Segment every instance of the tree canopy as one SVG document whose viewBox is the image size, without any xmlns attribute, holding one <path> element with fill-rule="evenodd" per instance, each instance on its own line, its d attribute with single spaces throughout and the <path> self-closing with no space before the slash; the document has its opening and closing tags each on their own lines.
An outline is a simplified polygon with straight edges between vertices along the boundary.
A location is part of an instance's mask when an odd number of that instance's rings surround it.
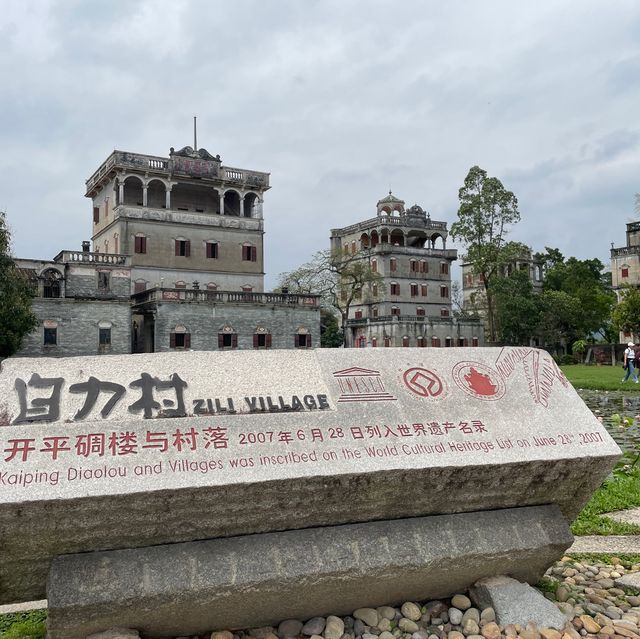
<svg viewBox="0 0 640 639">
<path fill-rule="evenodd" d="M 27 280 L 16 267 L 10 252 L 11 235 L 6 223 L 5 213 L 0 211 L 0 358 L 8 357 L 12 355 L 20 348 L 23 337 L 34 329 L 37 324 L 37 320 L 31 309 L 33 292 Z"/>
<path fill-rule="evenodd" d="M 619 303 L 614 309 L 612 315 L 612 321 L 614 326 L 617 330 L 636 335 L 640 333 L 640 290 L 636 288 L 627 288 L 622 293 L 622 298 Z"/>
<path fill-rule="evenodd" d="M 383 285 L 382 277 L 371 269 L 367 251 L 361 251 L 353 254 L 344 252 L 325 250 L 315 254 L 310 261 L 290 272 L 281 273 L 279 277 L 279 288 L 286 288 L 292 293 L 303 293 L 320 294 L 323 308 L 337 312 L 341 320 L 342 342 L 347 346 L 347 322 L 350 308 L 354 302 L 366 301 L 371 295 L 371 288 L 374 283 L 378 285 L 380 292 Z"/>
<path fill-rule="evenodd" d="M 486 171 L 475 165 L 469 171 L 459 192 L 458 220 L 451 226 L 451 236 L 463 242 L 465 246 L 465 261 L 471 265 L 473 273 L 480 276 L 484 286 L 489 334 L 489 341 L 497 341 L 497 329 L 495 321 L 495 302 L 492 287 L 493 279 L 500 274 L 500 267 L 514 257 L 523 246 L 515 243 L 507 243 L 506 236 L 510 225 L 517 223 L 520 219 L 517 197 L 512 192 L 507 190 L 498 178 L 488 176 Z"/>
</svg>

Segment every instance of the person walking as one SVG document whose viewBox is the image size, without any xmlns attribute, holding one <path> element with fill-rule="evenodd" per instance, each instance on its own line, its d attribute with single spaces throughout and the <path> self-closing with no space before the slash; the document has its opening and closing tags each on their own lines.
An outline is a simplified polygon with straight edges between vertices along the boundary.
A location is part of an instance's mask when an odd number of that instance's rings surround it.
<svg viewBox="0 0 640 639">
<path fill-rule="evenodd" d="M 623 366 L 626 370 L 625 377 L 622 379 L 622 383 L 626 382 L 632 375 L 634 383 L 638 384 L 638 377 L 635 368 L 635 355 L 634 344 L 633 342 L 629 342 L 627 347 L 624 352 L 624 359 Z"/>
</svg>

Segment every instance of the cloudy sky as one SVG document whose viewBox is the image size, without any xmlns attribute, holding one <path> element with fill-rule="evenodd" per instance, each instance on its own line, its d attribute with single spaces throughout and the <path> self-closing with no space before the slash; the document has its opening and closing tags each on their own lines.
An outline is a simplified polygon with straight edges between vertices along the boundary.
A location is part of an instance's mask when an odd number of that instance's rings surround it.
<svg viewBox="0 0 640 639">
<path fill-rule="evenodd" d="M 501 180 L 519 198 L 522 220 L 510 235 L 540 251 L 548 245 L 580 258 L 597 257 L 608 263 L 610 244 L 624 245 L 625 223 L 634 219 L 634 194 L 640 190 L 640 2 L 634 0 L 439 1 L 415 0 L 0 0 L 0 209 L 6 210 L 13 237 L 13 253 L 19 257 L 51 258 L 61 249 L 78 249 L 91 232 L 91 202 L 84 197 L 84 182 L 113 149 L 159 155 L 192 143 L 192 115 L 198 114 L 198 145 L 221 157 L 225 165 L 271 172 L 272 188 L 265 197 L 267 287 L 274 286 L 278 273 L 294 268 L 328 245 L 329 229 L 375 216 L 375 204 L 390 188 L 410 205 L 417 202 L 439 221 L 455 222 L 458 191 L 470 166 L 477 164 Z"/>
</svg>

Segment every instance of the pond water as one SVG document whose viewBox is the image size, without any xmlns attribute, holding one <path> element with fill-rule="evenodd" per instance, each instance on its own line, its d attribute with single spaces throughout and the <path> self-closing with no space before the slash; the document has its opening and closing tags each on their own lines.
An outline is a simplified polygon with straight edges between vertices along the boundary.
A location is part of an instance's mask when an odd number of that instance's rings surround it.
<svg viewBox="0 0 640 639">
<path fill-rule="evenodd" d="M 629 450 L 640 449 L 640 393 L 631 393 L 623 391 L 606 391 L 577 389 L 578 393 L 595 415 L 603 417 L 603 424 L 614 439 L 623 450 Z M 626 418 L 631 420 L 631 425 L 625 426 L 622 421 Z"/>
</svg>

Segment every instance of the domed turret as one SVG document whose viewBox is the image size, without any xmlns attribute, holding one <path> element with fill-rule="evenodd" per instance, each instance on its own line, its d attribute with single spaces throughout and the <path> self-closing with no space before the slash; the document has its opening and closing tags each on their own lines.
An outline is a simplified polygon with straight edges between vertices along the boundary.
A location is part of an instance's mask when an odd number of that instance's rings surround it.
<svg viewBox="0 0 640 639">
<path fill-rule="evenodd" d="M 377 202 L 377 211 L 378 215 L 389 214 L 389 215 L 398 214 L 403 214 L 405 202 L 393 195 L 391 190 L 389 190 L 389 194 Z"/>
</svg>

